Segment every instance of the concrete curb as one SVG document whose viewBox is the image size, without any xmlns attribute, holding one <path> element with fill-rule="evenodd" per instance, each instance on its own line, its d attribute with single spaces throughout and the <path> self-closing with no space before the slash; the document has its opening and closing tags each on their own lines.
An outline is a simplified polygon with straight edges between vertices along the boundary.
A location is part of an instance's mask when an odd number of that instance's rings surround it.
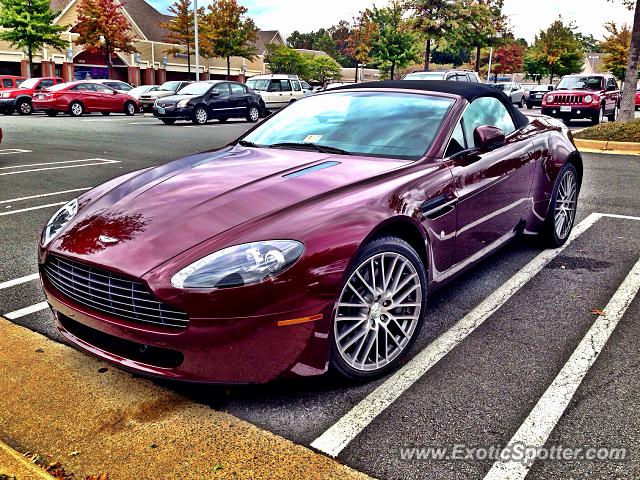
<svg viewBox="0 0 640 480">
<path fill-rule="evenodd" d="M 0 442 L 0 475 L 5 475 L 11 478 L 12 476 L 19 480 L 53 480 L 53 476 L 50 475 L 42 469 L 29 461 L 22 455 L 1 441 Z"/>
<path fill-rule="evenodd" d="M 216 410 L 147 380 L 140 379 L 0 317 L 0 350 L 4 359 L 0 364 L 0 441 L 7 441 L 17 449 L 33 451 L 45 455 L 48 460 L 58 462 L 78 479 L 107 472 L 111 480 L 152 479 L 299 480 L 367 480 L 371 478 L 336 461 L 223 412 Z M 198 394 L 215 395 L 206 391 Z"/>
<path fill-rule="evenodd" d="M 623 142 L 605 141 L 574 138 L 574 142 L 577 148 L 581 151 L 596 153 L 602 153 L 624 155 L 640 155 L 640 143 L 636 142 Z"/>
</svg>

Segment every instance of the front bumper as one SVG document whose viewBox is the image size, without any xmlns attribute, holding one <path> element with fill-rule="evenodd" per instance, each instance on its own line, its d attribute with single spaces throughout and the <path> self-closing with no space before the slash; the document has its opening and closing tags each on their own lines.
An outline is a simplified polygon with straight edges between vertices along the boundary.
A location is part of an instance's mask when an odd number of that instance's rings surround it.
<svg viewBox="0 0 640 480">
<path fill-rule="evenodd" d="M 155 106 L 153 106 L 153 113 L 154 117 L 160 118 L 175 119 L 191 119 L 193 114 L 193 107 L 167 107 L 162 110 Z"/>
<path fill-rule="evenodd" d="M 191 318 L 188 327 L 181 329 L 170 328 L 129 321 L 85 307 L 63 295 L 41 275 L 46 298 L 53 311 L 58 329 L 68 342 L 80 349 L 122 368 L 139 374 L 175 380 L 208 383 L 265 383 L 280 377 L 294 377 L 320 375 L 326 372 L 328 364 L 330 319 L 333 311 L 333 302 L 280 314 L 233 318 Z M 280 326 L 279 321 L 311 316 L 321 314 L 323 320 Z"/>
<path fill-rule="evenodd" d="M 14 109 L 15 107 L 15 99 L 13 98 L 9 98 L 7 99 L 0 99 L 0 109 Z"/>
<path fill-rule="evenodd" d="M 599 114 L 599 106 L 578 106 L 570 105 L 570 111 L 561 111 L 561 107 L 568 107 L 565 105 L 559 105 L 553 106 L 546 105 L 541 108 L 541 114 L 557 118 L 593 118 Z"/>
</svg>

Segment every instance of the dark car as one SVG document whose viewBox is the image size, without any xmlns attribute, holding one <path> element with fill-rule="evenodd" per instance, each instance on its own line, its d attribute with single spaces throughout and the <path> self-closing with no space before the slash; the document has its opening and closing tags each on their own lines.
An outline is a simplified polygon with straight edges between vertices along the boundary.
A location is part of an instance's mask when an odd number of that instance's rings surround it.
<svg viewBox="0 0 640 480">
<path fill-rule="evenodd" d="M 620 103 L 620 92 L 615 76 L 608 74 L 580 75 L 569 75 L 562 77 L 555 90 L 549 93 L 543 97 L 541 110 L 543 114 L 562 119 L 567 122 L 573 119 L 589 119 L 594 124 L 600 124 L 606 117 L 610 122 L 617 119 Z"/>
<path fill-rule="evenodd" d="M 554 90 L 554 86 L 550 84 L 542 84 L 534 86 L 530 89 L 528 97 L 526 99 L 526 104 L 528 109 L 532 109 L 537 106 L 539 108 L 542 104 L 543 99 L 546 94 Z"/>
<path fill-rule="evenodd" d="M 191 120 L 194 124 L 203 125 L 209 120 L 214 118 L 221 122 L 225 122 L 230 118 L 245 118 L 250 122 L 257 122 L 265 110 L 264 102 L 260 96 L 242 83 L 214 80 L 212 81 L 195 82 L 183 88 L 178 94 L 158 99 L 153 108 L 153 115 L 166 124 L 172 124 L 179 120 Z"/>
<path fill-rule="evenodd" d="M 139 98 L 142 104 L 143 110 L 146 112 L 150 112 L 153 110 L 153 106 L 158 99 L 174 95 L 183 88 L 191 83 L 191 81 L 168 81 L 151 91 L 141 94 Z"/>
<path fill-rule="evenodd" d="M 225 147 L 119 177 L 80 195 L 54 214 L 43 230 L 38 257 L 42 284 L 60 332 L 72 345 L 131 371 L 184 381 L 261 383 L 284 377 L 320 375 L 330 368 L 349 378 L 372 378 L 394 369 L 410 349 L 424 323 L 439 321 L 431 316 L 427 299 L 436 290 L 519 235 L 539 235 L 550 248 L 565 244 L 573 227 L 582 174 L 582 160 L 564 123 L 542 116 L 527 118 L 502 93 L 489 85 L 440 81 L 387 81 L 356 84 L 305 97 L 267 119 Z"/>
</svg>

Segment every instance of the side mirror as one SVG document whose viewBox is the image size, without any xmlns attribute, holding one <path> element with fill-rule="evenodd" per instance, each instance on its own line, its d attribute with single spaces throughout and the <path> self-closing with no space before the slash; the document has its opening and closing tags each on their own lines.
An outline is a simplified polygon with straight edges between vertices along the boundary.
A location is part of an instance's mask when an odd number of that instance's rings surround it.
<svg viewBox="0 0 640 480">
<path fill-rule="evenodd" d="M 552 91 L 554 90 L 554 86 L 553 85 L 549 85 L 548 87 L 548 91 Z"/>
<path fill-rule="evenodd" d="M 218 91 L 211 91 L 209 95 L 212 97 L 215 97 L 220 96 L 220 92 Z"/>
<path fill-rule="evenodd" d="M 118 94 L 119 92 L 117 90 L 113 90 L 112 93 L 113 94 Z"/>
<path fill-rule="evenodd" d="M 484 125 L 476 128 L 473 133 L 474 143 L 476 147 L 483 151 L 487 151 L 499 147 L 505 143 L 505 134 L 499 127 Z"/>
<path fill-rule="evenodd" d="M 612 85 L 607 87 L 606 91 L 616 91 L 618 89 L 617 86 L 614 86 Z"/>
</svg>

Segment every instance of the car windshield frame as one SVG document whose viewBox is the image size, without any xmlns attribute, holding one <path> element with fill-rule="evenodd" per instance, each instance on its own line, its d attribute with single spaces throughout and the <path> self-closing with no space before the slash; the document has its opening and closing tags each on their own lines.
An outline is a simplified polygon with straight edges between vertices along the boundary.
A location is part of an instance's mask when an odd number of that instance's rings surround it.
<svg viewBox="0 0 640 480">
<path fill-rule="evenodd" d="M 605 79 L 602 75 L 567 75 L 562 78 L 554 90 L 576 90 L 595 91 L 599 91 L 604 89 Z M 600 86 L 597 88 L 586 88 L 587 79 L 596 79 L 596 78 L 600 80 Z M 576 80 L 572 83 L 567 86 L 564 86 L 563 83 L 568 84 L 571 80 Z M 582 85 L 584 86 L 577 86 L 580 80 L 583 80 Z"/>
<path fill-rule="evenodd" d="M 367 89 L 357 90 L 353 89 L 323 93 L 303 98 L 270 117 L 238 139 L 238 143 L 257 148 L 285 148 L 315 151 L 334 151 L 339 155 L 341 150 L 346 155 L 414 161 L 422 160 L 431 149 L 439 135 L 451 110 L 457 101 L 457 97 L 436 92 L 421 92 Z M 334 139 L 336 132 L 351 132 L 364 124 L 371 143 L 356 144 Z M 405 143 L 377 145 L 376 140 L 388 137 L 390 141 L 415 137 L 418 143 L 412 151 Z M 326 106 L 340 101 L 340 96 L 350 102 L 344 112 L 338 110 L 332 111 Z M 404 130 L 395 131 L 388 126 L 404 123 Z M 310 130 L 291 131 L 302 126 L 306 119 Z M 416 118 L 423 118 L 424 122 L 416 131 Z M 380 113 L 370 116 L 371 108 L 380 107 Z M 376 129 L 392 137 L 375 136 Z M 373 98 L 376 100 L 363 101 L 358 104 L 360 98 Z M 313 114 L 314 110 L 320 110 L 322 114 Z M 408 108 L 413 108 L 411 114 L 406 113 Z M 417 131 L 426 138 L 418 138 Z M 361 137 L 353 136 L 356 141 Z M 392 112 L 394 106 L 398 111 Z M 322 113 L 321 108 L 327 109 Z M 418 111 L 421 115 L 415 116 Z"/>
</svg>

